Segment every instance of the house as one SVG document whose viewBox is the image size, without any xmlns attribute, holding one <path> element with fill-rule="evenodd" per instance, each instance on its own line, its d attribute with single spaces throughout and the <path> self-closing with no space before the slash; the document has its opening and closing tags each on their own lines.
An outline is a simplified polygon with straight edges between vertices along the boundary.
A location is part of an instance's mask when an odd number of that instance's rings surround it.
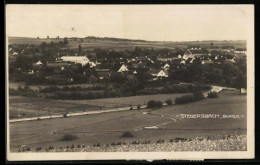
<svg viewBox="0 0 260 165">
<path fill-rule="evenodd" d="M 151 80 L 158 80 L 160 78 L 167 78 L 168 76 L 168 72 L 164 70 L 160 70 L 152 69 L 147 72 L 153 76 L 153 79 Z"/>
<path fill-rule="evenodd" d="M 82 66 L 83 66 L 89 63 L 89 59 L 85 56 L 63 56 L 62 55 L 61 60 L 68 62 L 72 62 L 80 64 L 82 64 Z"/>
<path fill-rule="evenodd" d="M 179 59 L 178 58 L 177 54 L 173 53 L 169 53 L 167 54 L 162 55 L 160 53 L 157 57 L 157 60 L 160 61 L 164 62 L 171 61 L 175 59 Z"/>
<path fill-rule="evenodd" d="M 129 71 L 125 65 L 123 64 L 119 69 L 117 72 L 125 72 Z"/>
<path fill-rule="evenodd" d="M 184 54 L 182 58 L 185 60 L 187 60 L 189 58 L 194 58 L 200 56 L 210 56 L 210 54 L 208 50 L 199 48 L 197 49 L 196 47 L 195 49 L 191 48 L 193 49 L 188 49 Z"/>
</svg>

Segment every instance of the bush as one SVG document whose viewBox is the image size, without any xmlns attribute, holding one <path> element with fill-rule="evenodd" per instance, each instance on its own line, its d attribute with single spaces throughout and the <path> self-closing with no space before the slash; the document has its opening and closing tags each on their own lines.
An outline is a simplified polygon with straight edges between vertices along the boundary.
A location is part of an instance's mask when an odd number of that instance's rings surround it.
<svg viewBox="0 0 260 165">
<path fill-rule="evenodd" d="M 193 94 L 194 97 L 194 101 L 196 101 L 204 99 L 204 97 L 201 91 L 195 91 Z"/>
<path fill-rule="evenodd" d="M 208 98 L 217 98 L 218 96 L 217 92 L 209 92 L 208 94 Z"/>
<path fill-rule="evenodd" d="M 69 134 L 65 134 L 60 140 L 64 141 L 68 141 L 77 139 L 77 136 Z"/>
<path fill-rule="evenodd" d="M 153 100 L 149 100 L 151 101 L 148 101 L 147 106 L 147 108 L 154 108 L 156 104 L 157 103 Z"/>
<path fill-rule="evenodd" d="M 162 107 L 163 106 L 163 102 L 159 101 L 156 101 L 156 107 Z"/>
<path fill-rule="evenodd" d="M 128 132 L 124 132 L 121 136 L 121 138 L 130 138 L 135 136 L 130 132 L 126 131 Z"/>
<path fill-rule="evenodd" d="M 65 113 L 64 112 L 63 117 L 67 117 L 67 113 Z"/>
<path fill-rule="evenodd" d="M 181 104 L 190 103 L 196 101 L 198 101 L 204 99 L 204 97 L 201 91 L 197 91 L 192 94 L 194 95 L 186 95 L 181 97 L 177 97 L 175 100 L 176 105 L 177 104 Z"/>
<path fill-rule="evenodd" d="M 176 104 L 182 104 L 189 103 L 194 101 L 194 96 L 192 95 L 184 95 L 186 96 L 178 97 L 176 98 L 175 101 Z"/>
<path fill-rule="evenodd" d="M 42 147 L 38 147 L 37 146 L 36 151 L 41 151 L 42 149 Z"/>
<path fill-rule="evenodd" d="M 147 108 L 149 108 L 162 107 L 163 105 L 164 104 L 160 101 L 157 101 L 152 100 L 148 101 L 147 106 Z"/>
<path fill-rule="evenodd" d="M 168 99 L 164 102 L 168 105 L 172 105 L 173 103 L 174 102 L 170 99 Z"/>
</svg>

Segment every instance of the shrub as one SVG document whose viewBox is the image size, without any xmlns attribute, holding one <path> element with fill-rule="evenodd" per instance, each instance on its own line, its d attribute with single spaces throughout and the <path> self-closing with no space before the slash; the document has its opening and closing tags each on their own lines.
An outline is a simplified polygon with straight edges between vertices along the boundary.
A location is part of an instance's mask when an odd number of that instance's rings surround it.
<svg viewBox="0 0 260 165">
<path fill-rule="evenodd" d="M 149 100 L 151 101 L 148 101 L 147 106 L 147 108 L 154 108 L 156 104 L 157 103 L 153 100 Z"/>
<path fill-rule="evenodd" d="M 130 132 L 126 131 L 128 132 L 124 132 L 121 136 L 121 138 L 130 138 L 135 136 Z"/>
<path fill-rule="evenodd" d="M 176 104 L 182 104 L 189 103 L 194 101 L 194 96 L 192 95 L 184 95 L 186 96 L 178 97 L 176 98 L 175 101 Z"/>
<path fill-rule="evenodd" d="M 183 104 L 192 102 L 197 101 L 204 99 L 204 97 L 201 91 L 197 91 L 192 94 L 194 95 L 186 95 L 181 97 L 177 97 L 175 100 L 175 103 L 178 104 Z"/>
<path fill-rule="evenodd" d="M 71 148 L 72 149 L 74 149 L 74 145 L 72 143 Z"/>
<path fill-rule="evenodd" d="M 159 101 L 156 101 L 156 107 L 162 107 L 163 106 L 163 102 Z"/>
<path fill-rule="evenodd" d="M 174 102 L 170 99 L 168 99 L 164 102 L 168 105 L 172 105 L 173 103 Z"/>
<path fill-rule="evenodd" d="M 68 141 L 77 139 L 77 136 L 69 134 L 65 134 L 60 140 L 64 141 Z"/>
<path fill-rule="evenodd" d="M 202 93 L 202 91 L 196 91 L 193 93 L 194 99 L 194 101 L 196 101 L 204 99 L 204 97 Z"/>
<path fill-rule="evenodd" d="M 218 96 L 217 92 L 209 92 L 208 94 L 208 98 L 217 98 Z"/>
<path fill-rule="evenodd" d="M 157 101 L 152 100 L 148 101 L 147 106 L 147 108 L 149 108 L 162 107 L 163 105 L 164 104 L 160 101 Z"/>
<path fill-rule="evenodd" d="M 137 105 L 137 109 L 140 109 L 141 107 L 141 105 Z"/>
<path fill-rule="evenodd" d="M 36 151 L 41 151 L 42 149 L 42 147 L 38 147 L 37 146 Z"/>
</svg>

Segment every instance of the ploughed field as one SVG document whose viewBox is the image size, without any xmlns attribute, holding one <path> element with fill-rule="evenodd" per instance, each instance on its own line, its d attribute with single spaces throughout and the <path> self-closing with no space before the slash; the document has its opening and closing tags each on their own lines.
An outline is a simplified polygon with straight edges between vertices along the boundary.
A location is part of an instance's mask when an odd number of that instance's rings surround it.
<svg viewBox="0 0 260 165">
<path fill-rule="evenodd" d="M 175 138 L 183 138 L 192 139 L 198 137 L 202 137 L 208 139 L 218 136 L 218 137 L 230 135 L 245 135 L 247 130 L 247 123 L 246 119 L 247 115 L 246 104 L 246 95 L 242 95 L 235 92 L 230 92 L 224 91 L 220 93 L 218 98 L 206 99 L 188 104 L 167 106 L 157 109 L 152 109 L 132 110 L 99 114 L 62 118 L 10 123 L 10 150 L 16 153 L 22 145 L 26 145 L 33 151 L 40 147 L 44 149 L 52 147 L 58 148 L 62 147 L 83 145 L 86 146 L 92 146 L 98 144 L 101 146 L 115 144 L 119 142 L 128 144 L 134 141 L 154 143 L 161 139 L 168 141 Z M 78 137 L 74 140 L 66 141 L 60 140 L 66 133 Z M 122 138 L 121 135 L 128 131 L 134 136 Z"/>
</svg>

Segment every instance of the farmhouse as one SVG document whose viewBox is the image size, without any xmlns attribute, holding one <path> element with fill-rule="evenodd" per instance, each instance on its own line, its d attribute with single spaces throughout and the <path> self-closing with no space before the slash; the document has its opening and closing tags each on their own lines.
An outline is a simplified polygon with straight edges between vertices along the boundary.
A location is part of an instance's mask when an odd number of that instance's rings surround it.
<svg viewBox="0 0 260 165">
<path fill-rule="evenodd" d="M 80 64 L 82 64 L 82 66 L 88 64 L 89 63 L 89 59 L 85 56 L 62 56 L 61 58 L 63 61 L 72 62 Z"/>
<path fill-rule="evenodd" d="M 197 48 L 195 49 L 191 48 L 193 49 L 189 49 L 184 53 L 183 58 L 183 59 L 187 60 L 189 58 L 194 58 L 200 56 L 209 56 L 210 54 L 208 50 L 199 48 L 197 50 Z"/>
<path fill-rule="evenodd" d="M 157 79 L 160 78 L 164 78 L 168 77 L 168 72 L 164 70 L 157 70 L 153 69 L 147 72 L 149 73 L 154 77 Z M 154 78 L 153 80 L 155 80 Z"/>
<path fill-rule="evenodd" d="M 160 53 L 157 57 L 157 60 L 160 61 L 166 62 L 167 61 L 171 61 L 175 59 L 179 59 L 177 58 L 179 57 L 174 54 L 167 54 L 161 55 Z"/>
</svg>

